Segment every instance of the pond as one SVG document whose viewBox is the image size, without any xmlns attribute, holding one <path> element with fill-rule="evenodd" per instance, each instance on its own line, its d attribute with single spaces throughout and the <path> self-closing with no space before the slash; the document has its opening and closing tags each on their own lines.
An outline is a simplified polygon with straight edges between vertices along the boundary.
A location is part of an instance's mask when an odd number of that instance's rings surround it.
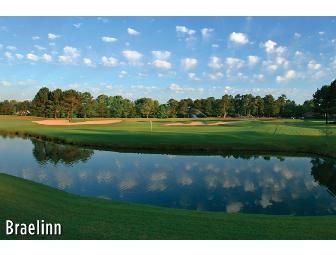
<svg viewBox="0 0 336 255">
<path fill-rule="evenodd" d="M 325 215 L 336 214 L 336 160 L 329 158 L 311 157 L 275 156 L 269 155 L 265 156 L 244 154 L 238 155 L 176 155 L 129 153 L 95 150 L 68 145 L 61 145 L 49 142 L 45 142 L 34 139 L 10 138 L 0 137 L 0 172 L 30 180 L 75 194 L 124 201 L 155 205 L 166 207 L 196 210 L 272 214 L 303 215 Z"/>
</svg>

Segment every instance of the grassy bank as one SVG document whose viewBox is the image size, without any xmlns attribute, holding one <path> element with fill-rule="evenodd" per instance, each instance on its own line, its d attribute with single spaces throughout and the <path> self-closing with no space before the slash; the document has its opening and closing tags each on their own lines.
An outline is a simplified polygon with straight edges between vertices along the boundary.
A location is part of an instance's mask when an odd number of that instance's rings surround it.
<svg viewBox="0 0 336 255">
<path fill-rule="evenodd" d="M 106 148 L 120 150 L 140 150 L 170 152 L 199 152 L 248 151 L 260 151 L 294 153 L 312 153 L 327 156 L 336 157 L 336 125 L 330 125 L 326 126 L 323 121 L 274 119 L 244 120 L 218 126 L 164 126 L 165 123 L 179 121 L 175 120 L 153 120 L 153 128 L 151 132 L 149 121 L 145 119 L 126 119 L 120 123 L 108 125 L 55 126 L 43 126 L 31 122 L 34 118 L 24 117 L 0 116 L 0 132 L 6 134 L 30 135 L 38 138 L 73 144 L 91 146 L 97 148 Z M 216 120 L 206 118 L 205 122 L 211 122 Z"/>
<path fill-rule="evenodd" d="M 143 205 L 114 202 L 102 199 L 80 197 L 25 180 L 6 175 L 0 173 L 0 239 L 13 239 L 13 237 L 4 235 L 4 219 L 10 219 L 17 222 L 31 223 L 39 219 L 43 219 L 48 222 L 61 223 L 63 236 L 53 238 L 69 239 L 334 239 L 336 234 L 336 217 L 330 216 L 301 217 L 297 216 L 278 216 L 201 212 L 163 208 Z M 52 237 L 42 237 L 48 239 Z"/>
</svg>

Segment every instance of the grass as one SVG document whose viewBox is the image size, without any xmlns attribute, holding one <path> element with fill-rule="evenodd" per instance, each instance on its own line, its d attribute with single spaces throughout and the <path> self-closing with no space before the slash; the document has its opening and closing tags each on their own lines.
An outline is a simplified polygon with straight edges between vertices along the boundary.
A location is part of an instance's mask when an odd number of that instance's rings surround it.
<svg viewBox="0 0 336 255">
<path fill-rule="evenodd" d="M 336 125 L 330 125 L 326 126 L 323 121 L 279 119 L 245 119 L 239 122 L 218 126 L 163 126 L 164 123 L 179 121 L 182 119 L 175 119 L 163 120 L 153 119 L 153 129 L 151 133 L 149 121 L 145 119 L 125 119 L 121 123 L 106 125 L 58 126 L 41 126 L 30 121 L 37 118 L 24 117 L 0 116 L 0 132 L 6 134 L 29 135 L 53 141 L 94 147 L 99 148 L 119 150 L 142 150 L 179 153 L 201 152 L 206 153 L 219 153 L 227 151 L 253 151 L 316 154 L 325 156 L 336 157 Z M 205 122 L 219 121 L 216 119 L 204 119 Z"/>
<path fill-rule="evenodd" d="M 4 219 L 12 219 L 16 221 L 29 223 L 41 219 L 51 222 L 60 222 L 63 226 L 63 239 L 334 239 L 336 234 L 336 217 L 330 216 L 280 216 L 188 211 L 109 201 L 101 199 L 76 196 L 28 181 L 0 174 L 0 238 L 14 238 L 4 236 Z M 128 119 L 120 123 L 108 125 L 58 126 L 42 126 L 32 123 L 33 117 L 0 116 L 0 133 L 8 135 L 33 136 L 39 138 L 59 142 L 120 150 L 151 150 L 176 153 L 219 153 L 227 151 L 246 151 L 273 152 L 289 154 L 304 153 L 336 157 L 336 125 L 325 125 L 323 121 L 303 120 L 266 119 L 255 120 L 245 119 L 243 121 L 219 126 L 163 126 L 164 123 L 183 120 L 153 120 L 153 132 L 150 131 L 149 121 L 145 119 Z M 218 119 L 204 119 L 205 122 L 218 121 Z"/>
<path fill-rule="evenodd" d="M 37 239 L 173 239 L 334 239 L 336 232 L 336 217 L 330 216 L 317 216 L 313 217 L 289 216 L 251 215 L 247 214 L 233 214 L 209 212 L 202 212 L 163 208 L 151 206 L 116 202 L 95 198 L 80 197 L 12 176 L 0 174 L 0 239 L 26 238 Z M 25 237 L 4 236 L 4 222 L 6 218 L 18 223 L 30 223 L 42 218 L 47 222 L 62 223 L 62 236 Z"/>
</svg>

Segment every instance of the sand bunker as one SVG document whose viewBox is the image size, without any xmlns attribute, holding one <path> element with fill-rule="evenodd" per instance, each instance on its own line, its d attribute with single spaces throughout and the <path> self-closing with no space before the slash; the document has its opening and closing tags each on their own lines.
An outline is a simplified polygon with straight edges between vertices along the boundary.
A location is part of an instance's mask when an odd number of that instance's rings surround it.
<svg viewBox="0 0 336 255">
<path fill-rule="evenodd" d="M 222 121 L 218 122 L 214 122 L 206 124 L 206 123 L 198 121 L 194 121 L 189 123 L 178 122 L 174 123 L 164 124 L 164 126 L 211 126 L 222 125 L 231 123 L 235 123 L 233 121 L 229 121 L 225 122 Z"/>
<path fill-rule="evenodd" d="M 75 122 L 71 122 L 68 120 L 43 120 L 39 121 L 33 121 L 33 122 L 41 125 L 54 126 L 65 126 L 84 125 L 103 125 L 117 123 L 121 122 L 121 120 L 109 120 L 91 121 Z"/>
</svg>

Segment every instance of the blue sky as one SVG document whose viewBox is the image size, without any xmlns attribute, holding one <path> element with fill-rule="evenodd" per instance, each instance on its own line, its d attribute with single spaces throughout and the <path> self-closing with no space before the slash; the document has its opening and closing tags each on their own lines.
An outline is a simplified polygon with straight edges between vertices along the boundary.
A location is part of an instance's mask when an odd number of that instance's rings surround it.
<svg viewBox="0 0 336 255">
<path fill-rule="evenodd" d="M 0 99 L 31 99 L 41 86 L 47 86 L 52 89 L 58 87 L 65 89 L 72 88 L 82 91 L 89 91 L 95 96 L 100 94 L 119 95 L 132 99 L 147 96 L 157 98 L 161 103 L 171 98 L 205 98 L 210 96 L 219 97 L 226 93 L 233 94 L 251 93 L 255 95 L 264 95 L 270 93 L 277 96 L 283 93 L 300 103 L 311 98 L 312 93 L 323 84 L 328 84 L 335 78 L 336 68 L 336 17 L 330 17 L 0 17 Z"/>
</svg>

